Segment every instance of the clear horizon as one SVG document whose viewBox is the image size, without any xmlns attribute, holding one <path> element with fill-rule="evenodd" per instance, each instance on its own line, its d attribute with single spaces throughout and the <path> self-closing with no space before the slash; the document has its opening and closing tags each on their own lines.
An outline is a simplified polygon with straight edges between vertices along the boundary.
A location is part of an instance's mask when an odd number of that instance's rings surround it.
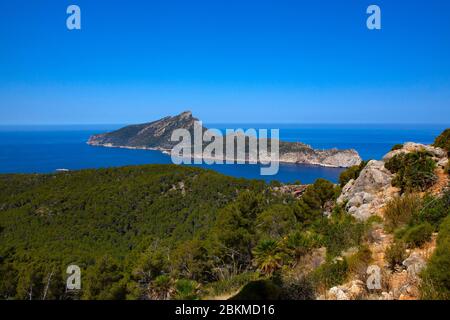
<svg viewBox="0 0 450 320">
<path fill-rule="evenodd" d="M 281 125 L 285 126 L 292 125 L 300 125 L 323 126 L 329 125 L 332 126 L 393 126 L 397 125 L 402 126 L 410 126 L 414 125 L 423 126 L 450 126 L 450 122 L 431 123 L 417 122 L 405 122 L 401 123 L 387 122 L 358 123 L 358 122 L 337 123 L 329 122 L 280 122 L 208 122 L 202 121 L 204 125 L 229 125 L 227 124 L 236 125 Z M 153 120 L 150 121 L 133 123 L 43 123 L 29 124 L 25 123 L 21 124 L 0 124 L 0 128 L 15 127 L 55 127 L 62 126 L 60 127 L 81 126 L 125 126 L 143 124 L 152 122 Z"/>
</svg>

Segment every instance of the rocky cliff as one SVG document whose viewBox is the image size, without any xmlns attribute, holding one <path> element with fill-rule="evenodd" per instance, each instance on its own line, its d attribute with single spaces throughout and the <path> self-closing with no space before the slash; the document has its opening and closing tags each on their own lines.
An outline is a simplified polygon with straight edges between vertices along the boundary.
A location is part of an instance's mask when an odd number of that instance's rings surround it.
<svg viewBox="0 0 450 320">
<path fill-rule="evenodd" d="M 408 142 L 401 147 L 388 153 L 379 161 L 370 161 L 360 173 L 358 177 L 349 181 L 344 187 L 337 202 L 345 206 L 346 211 L 357 219 L 367 221 L 369 217 L 377 216 L 379 223 L 369 223 L 369 232 L 363 245 L 371 252 L 370 266 L 378 267 L 381 280 L 381 288 L 374 290 L 369 289 L 366 281 L 369 277 L 365 274 L 352 273 L 345 283 L 331 288 L 318 297 L 319 299 L 340 300 L 374 299 L 387 300 L 415 300 L 421 297 L 421 289 L 422 279 L 420 273 L 427 265 L 436 248 L 437 233 L 433 233 L 431 237 L 420 246 L 405 246 L 402 259 L 393 269 L 387 253 L 397 243 L 402 243 L 397 234 L 387 231 L 385 226 L 386 220 L 385 212 L 390 199 L 403 197 L 399 189 L 391 185 L 395 175 L 385 168 L 385 163 L 397 155 L 415 152 L 426 152 L 436 164 L 435 172 L 438 178 L 434 185 L 429 188 L 426 193 L 439 197 L 449 188 L 449 178 L 446 172 L 448 164 L 447 152 L 443 149 L 428 145 Z M 424 192 L 419 192 L 417 196 L 424 196 Z M 446 210 L 443 206 L 441 210 Z"/>
<path fill-rule="evenodd" d="M 164 151 L 170 151 L 178 142 L 171 141 L 171 135 L 173 130 L 181 128 L 187 129 L 193 135 L 194 127 L 194 123 L 199 120 L 193 116 L 189 110 L 176 116 L 164 118 L 153 122 L 135 125 L 130 125 L 115 131 L 91 136 L 87 143 L 93 146 L 114 147 L 138 149 L 152 149 Z M 280 141 L 280 151 L 279 158 L 280 162 L 306 164 L 333 167 L 348 167 L 359 164 L 362 160 L 358 153 L 354 149 L 342 150 L 335 149 L 321 150 L 315 149 L 308 145 L 298 142 L 284 142 Z M 208 130 L 203 127 L 203 131 Z"/>
<path fill-rule="evenodd" d="M 390 152 L 385 155 L 382 160 L 371 160 L 360 173 L 358 178 L 350 180 L 343 188 L 341 195 L 338 199 L 338 203 L 346 203 L 346 210 L 356 218 L 362 220 L 366 220 L 371 216 L 378 213 L 385 205 L 390 200 L 394 197 L 399 195 L 399 189 L 391 186 L 391 182 L 394 176 L 385 166 L 386 161 L 399 154 L 420 151 L 424 151 L 428 152 L 441 170 L 447 165 L 448 161 L 447 154 L 443 149 L 423 144 L 409 142 L 404 144 L 401 148 Z"/>
</svg>

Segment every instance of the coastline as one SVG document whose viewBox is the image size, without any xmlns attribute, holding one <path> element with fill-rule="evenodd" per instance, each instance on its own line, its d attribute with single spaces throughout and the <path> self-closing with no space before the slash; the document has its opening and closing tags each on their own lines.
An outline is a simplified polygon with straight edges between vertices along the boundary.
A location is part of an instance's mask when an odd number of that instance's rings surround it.
<svg viewBox="0 0 450 320">
<path fill-rule="evenodd" d="M 158 147 L 143 147 L 145 146 L 137 147 L 127 146 L 113 145 L 109 143 L 105 144 L 95 143 L 91 143 L 89 140 L 85 143 L 93 147 L 117 148 L 121 149 L 140 150 L 145 150 L 158 151 L 162 153 L 170 156 L 170 149 L 166 149 Z M 271 160 L 275 162 L 282 164 L 289 164 L 308 165 L 320 167 L 331 168 L 347 168 L 350 166 L 337 166 L 324 163 L 316 162 L 303 162 L 283 160 L 277 160 L 279 161 Z M 193 155 L 191 159 L 197 159 L 216 160 L 218 159 L 207 157 L 202 157 Z M 221 161 L 238 161 L 234 158 L 225 158 Z M 257 161 L 258 164 L 263 164 L 265 162 Z M 244 160 L 248 162 L 248 159 Z"/>
</svg>

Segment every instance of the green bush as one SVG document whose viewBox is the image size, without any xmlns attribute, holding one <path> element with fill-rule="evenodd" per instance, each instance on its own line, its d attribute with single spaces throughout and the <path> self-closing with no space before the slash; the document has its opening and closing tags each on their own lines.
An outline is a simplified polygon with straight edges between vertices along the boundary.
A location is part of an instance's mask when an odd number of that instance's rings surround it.
<svg viewBox="0 0 450 320">
<path fill-rule="evenodd" d="M 284 249 L 290 257 L 291 257 L 295 260 L 308 253 L 311 252 L 312 249 L 320 247 L 323 243 L 323 238 L 319 235 L 313 232 L 307 232 L 295 231 L 291 233 L 284 239 L 283 244 Z"/>
<path fill-rule="evenodd" d="M 248 283 L 255 280 L 259 277 L 259 273 L 255 272 L 244 272 L 216 282 L 209 283 L 205 286 L 203 290 L 203 296 L 206 297 L 217 296 L 227 294 L 234 292 Z"/>
<path fill-rule="evenodd" d="M 377 215 L 372 215 L 366 220 L 366 224 L 369 226 L 375 224 L 380 224 L 384 222 L 383 218 L 381 216 Z"/>
<path fill-rule="evenodd" d="M 390 268 L 394 270 L 397 265 L 402 265 L 402 262 L 407 258 L 406 249 L 404 242 L 400 241 L 395 241 L 391 246 L 386 249 L 385 255 L 385 259 L 388 263 Z"/>
<path fill-rule="evenodd" d="M 345 213 L 335 212 L 330 219 L 326 219 L 320 226 L 320 231 L 323 235 L 323 242 L 327 249 L 327 254 L 331 257 L 339 256 L 343 250 L 360 245 L 361 241 L 367 230 L 365 224 L 356 220 L 355 218 Z"/>
<path fill-rule="evenodd" d="M 126 294 L 124 286 L 122 282 L 123 278 L 120 268 L 116 261 L 109 256 L 105 255 L 96 261 L 94 265 L 88 269 L 85 278 L 86 285 L 83 291 L 83 298 L 90 300 L 119 300 L 124 299 Z"/>
<path fill-rule="evenodd" d="M 347 278 L 349 270 L 349 267 L 346 259 L 340 260 L 336 259 L 327 261 L 314 271 L 312 276 L 316 285 L 316 286 L 328 288 L 344 283 Z"/>
<path fill-rule="evenodd" d="M 269 239 L 270 240 L 263 240 L 257 245 L 253 251 L 254 257 L 254 264 L 262 274 L 271 275 L 282 266 L 283 260 L 283 254 L 277 241 Z"/>
<path fill-rule="evenodd" d="M 347 258 L 348 268 L 351 273 L 356 274 L 361 276 L 365 276 L 367 268 L 372 259 L 372 253 L 368 246 L 364 245 L 358 249 L 357 253 L 354 254 Z"/>
<path fill-rule="evenodd" d="M 431 240 L 431 237 L 434 230 L 433 226 L 427 222 L 421 224 L 410 227 L 406 230 L 403 236 L 403 240 L 404 240 L 407 246 L 412 248 L 419 247 Z"/>
<path fill-rule="evenodd" d="M 405 194 L 400 197 L 396 197 L 387 203 L 384 214 L 385 220 L 385 226 L 387 231 L 392 232 L 399 227 L 400 227 L 409 223 L 413 217 L 417 215 L 421 208 L 422 202 L 420 196 L 413 194 Z"/>
<path fill-rule="evenodd" d="M 277 204 L 271 206 L 258 215 L 256 219 L 257 231 L 259 235 L 276 239 L 280 238 L 286 234 L 296 226 L 296 217 L 291 207 L 287 205 Z"/>
<path fill-rule="evenodd" d="M 281 290 L 281 294 L 280 298 L 283 300 L 315 300 L 315 293 L 314 284 L 311 278 L 306 276 L 298 279 L 283 279 Z"/>
<path fill-rule="evenodd" d="M 450 212 L 450 190 L 447 190 L 441 197 L 437 197 L 429 195 L 426 195 L 423 200 L 422 208 L 415 213 L 411 222 L 411 224 L 419 224 L 425 222 L 432 224 L 435 230 L 437 230 L 442 221 Z"/>
<path fill-rule="evenodd" d="M 198 285 L 195 281 L 184 279 L 180 279 L 176 281 L 175 286 L 175 297 L 173 297 L 177 300 L 194 300 L 198 299 Z"/>
<path fill-rule="evenodd" d="M 438 147 L 442 148 L 448 152 L 450 152 L 450 128 L 449 128 L 445 130 L 435 139 L 433 146 Z"/>
<path fill-rule="evenodd" d="M 332 183 L 324 179 L 317 179 L 314 183 L 308 187 L 300 199 L 295 204 L 293 208 L 295 216 L 297 217 L 297 221 L 301 223 L 306 227 L 323 217 L 323 212 L 325 204 L 336 199 L 340 191 L 339 188 Z"/>
<path fill-rule="evenodd" d="M 402 192 L 411 191 L 424 191 L 434 184 L 437 178 L 434 172 L 436 165 L 435 161 L 431 158 L 430 154 L 424 151 L 417 151 L 419 152 L 403 153 L 394 156 L 385 163 L 385 167 L 391 172 L 396 174 L 392 181 L 392 185 L 400 188 Z"/>
<path fill-rule="evenodd" d="M 421 274 L 422 279 L 421 294 L 423 299 L 427 299 L 450 300 L 450 216 L 446 217 L 440 226 L 440 229 L 437 241 L 437 246 L 432 256 L 428 262 L 427 267 Z"/>
<path fill-rule="evenodd" d="M 150 283 L 149 288 L 149 293 L 148 295 L 150 299 L 165 300 L 170 299 L 172 296 L 174 292 L 173 283 L 173 281 L 170 276 L 166 275 L 161 275 L 157 277 Z"/>
<path fill-rule="evenodd" d="M 0 256 L 0 299 L 5 300 L 13 299 L 16 294 L 16 290 L 18 281 L 18 274 L 14 267 L 12 263 L 6 261 Z"/>
</svg>

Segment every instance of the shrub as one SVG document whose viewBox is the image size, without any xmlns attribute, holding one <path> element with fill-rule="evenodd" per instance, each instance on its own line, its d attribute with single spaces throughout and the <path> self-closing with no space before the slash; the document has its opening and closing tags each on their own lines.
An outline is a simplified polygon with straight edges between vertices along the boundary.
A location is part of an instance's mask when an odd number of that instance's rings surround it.
<svg viewBox="0 0 450 320">
<path fill-rule="evenodd" d="M 280 298 L 283 300 L 315 300 L 315 296 L 314 283 L 310 277 L 302 277 L 298 279 L 283 279 Z"/>
<path fill-rule="evenodd" d="M 361 276 L 365 275 L 366 273 L 367 268 L 372 259 L 372 253 L 368 246 L 364 246 L 366 245 L 359 247 L 358 252 L 347 258 L 348 267 L 350 272 Z"/>
<path fill-rule="evenodd" d="M 432 234 L 434 230 L 433 226 L 427 222 L 423 223 L 415 226 L 413 226 L 407 229 L 403 237 L 403 239 L 408 247 L 412 247 L 413 248 L 422 246 L 425 243 L 431 239 Z"/>
<path fill-rule="evenodd" d="M 346 259 L 340 260 L 336 259 L 334 260 L 330 260 L 323 264 L 313 272 L 313 278 L 316 285 L 325 287 L 327 289 L 340 284 L 344 283 L 347 277 L 349 269 L 348 264 Z"/>
<path fill-rule="evenodd" d="M 16 291 L 18 280 L 18 272 L 14 268 L 12 263 L 6 263 L 0 255 L 0 299 L 6 299 L 4 300 L 12 299 L 16 295 Z"/>
<path fill-rule="evenodd" d="M 397 227 L 408 224 L 415 215 L 417 215 L 421 207 L 421 199 L 418 195 L 412 194 L 404 194 L 403 196 L 395 198 L 388 202 L 385 208 L 385 212 L 384 213 L 386 230 L 390 232 L 394 231 Z"/>
<path fill-rule="evenodd" d="M 327 249 L 327 253 L 332 257 L 339 256 L 343 250 L 351 247 L 358 246 L 366 232 L 366 227 L 364 223 L 359 222 L 353 217 L 345 213 L 334 213 L 331 219 L 327 219 L 321 226 L 321 230 L 324 236 L 324 243 Z"/>
<path fill-rule="evenodd" d="M 421 294 L 423 299 L 429 299 L 450 300 L 450 216 L 446 217 L 440 226 L 440 230 L 437 241 L 437 246 L 432 256 L 428 262 L 427 267 L 421 274 L 422 279 Z"/>
<path fill-rule="evenodd" d="M 175 299 L 178 300 L 194 300 L 198 299 L 197 292 L 198 288 L 198 284 L 194 281 L 185 279 L 181 279 L 176 281 L 175 286 Z"/>
<path fill-rule="evenodd" d="M 297 259 L 305 254 L 309 253 L 312 249 L 320 247 L 323 243 L 323 240 L 321 236 L 315 233 L 309 232 L 304 232 L 296 231 L 291 233 L 290 233 L 284 241 L 283 244 L 285 250 L 292 258 Z"/>
<path fill-rule="evenodd" d="M 433 146 L 438 147 L 442 148 L 448 152 L 450 152 L 450 128 L 449 128 L 445 130 L 435 139 Z"/>
<path fill-rule="evenodd" d="M 391 148 L 391 152 L 392 151 L 398 150 L 403 148 L 403 144 L 396 144 Z"/>
<path fill-rule="evenodd" d="M 234 292 L 248 283 L 255 280 L 259 277 L 259 273 L 255 272 L 244 272 L 239 274 L 238 274 L 219 281 L 210 283 L 206 285 L 203 289 L 203 296 L 206 297 L 222 295 Z"/>
<path fill-rule="evenodd" d="M 366 165 L 368 161 L 364 161 L 357 165 L 350 167 L 342 172 L 339 177 L 340 186 L 343 187 L 352 179 L 356 179 L 358 178 L 360 173 Z"/>
<path fill-rule="evenodd" d="M 450 190 L 448 190 L 439 198 L 430 195 L 426 195 L 423 200 L 423 204 L 422 209 L 415 213 L 413 219 L 412 224 L 419 224 L 424 222 L 428 222 L 433 225 L 434 229 L 437 230 L 442 221 L 450 212 Z"/>
<path fill-rule="evenodd" d="M 291 207 L 287 205 L 276 204 L 271 206 L 258 215 L 256 220 L 257 230 L 259 234 L 268 237 L 276 239 L 280 238 L 286 234 L 296 226 L 296 217 Z"/>
<path fill-rule="evenodd" d="M 373 215 L 371 216 L 366 220 L 366 224 L 369 226 L 375 224 L 379 224 L 384 222 L 383 218 L 378 215 Z"/>
<path fill-rule="evenodd" d="M 149 299 L 165 300 L 170 299 L 172 295 L 174 290 L 173 287 L 173 282 L 169 275 L 161 275 L 157 277 L 151 282 L 151 283 L 149 287 Z"/>
<path fill-rule="evenodd" d="M 430 157 L 429 153 L 422 151 L 398 154 L 390 159 L 385 163 L 385 167 L 390 171 L 396 175 L 392 181 L 392 185 L 400 188 L 402 192 L 409 191 L 424 191 L 434 184 L 437 178 L 434 172 L 436 165 L 435 161 Z"/>
<path fill-rule="evenodd" d="M 83 291 L 83 299 L 92 300 L 120 300 L 125 299 L 126 293 L 124 279 L 122 272 L 116 260 L 107 255 L 105 255 L 97 260 L 94 265 L 89 268 L 84 279 L 86 284 Z"/>
<path fill-rule="evenodd" d="M 294 213 L 297 218 L 299 222 L 306 226 L 312 223 L 319 218 L 323 217 L 323 211 L 325 204 L 335 200 L 339 193 L 339 188 L 332 183 L 324 179 L 317 179 L 314 184 L 309 186 L 304 193 L 299 201 L 297 201 L 294 207 Z"/>
<path fill-rule="evenodd" d="M 388 263 L 390 268 L 394 270 L 397 265 L 402 265 L 402 262 L 407 258 L 406 249 L 404 242 L 400 241 L 395 241 L 391 246 L 386 249 L 385 255 L 385 259 Z"/>
<path fill-rule="evenodd" d="M 278 244 L 275 240 L 262 240 L 256 247 L 253 251 L 254 257 L 254 263 L 262 274 L 271 275 L 282 266 L 283 258 L 282 253 Z"/>
</svg>

